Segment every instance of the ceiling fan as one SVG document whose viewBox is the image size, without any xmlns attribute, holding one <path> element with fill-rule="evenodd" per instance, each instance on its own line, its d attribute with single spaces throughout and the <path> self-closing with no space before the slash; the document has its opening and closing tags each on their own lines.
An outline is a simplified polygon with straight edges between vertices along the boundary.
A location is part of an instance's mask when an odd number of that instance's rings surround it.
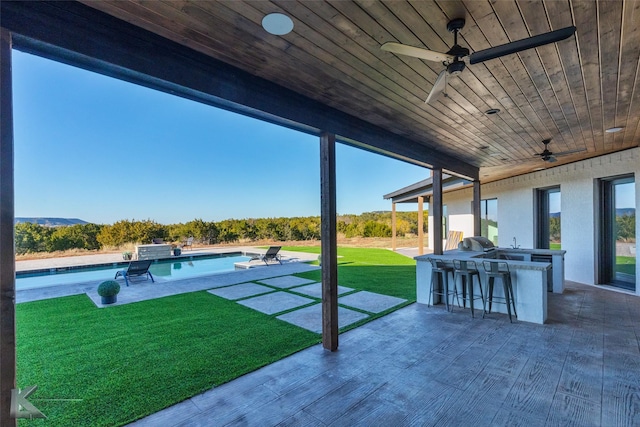
<svg viewBox="0 0 640 427">
<path fill-rule="evenodd" d="M 440 72 L 426 102 L 431 105 L 446 88 L 446 78 L 447 74 L 455 76 L 461 73 L 466 67 L 465 60 L 472 64 L 481 62 L 563 40 L 574 34 L 576 27 L 572 26 L 523 39 L 475 52 L 470 54 L 468 48 L 458 45 L 458 32 L 465 26 L 465 19 L 457 18 L 450 21 L 447 25 L 448 31 L 454 33 L 454 45 L 445 53 L 436 52 L 427 49 L 410 46 L 392 42 L 388 42 L 380 46 L 382 50 L 402 55 L 420 58 L 430 61 L 443 63 L 447 68 Z"/>
<path fill-rule="evenodd" d="M 578 149 L 566 151 L 555 153 L 551 152 L 548 148 L 548 146 L 552 139 L 546 139 L 541 142 L 544 144 L 544 150 L 540 153 L 535 154 L 536 157 L 540 157 L 543 161 L 547 162 L 552 163 L 557 161 L 556 157 L 584 151 L 584 149 Z"/>
</svg>

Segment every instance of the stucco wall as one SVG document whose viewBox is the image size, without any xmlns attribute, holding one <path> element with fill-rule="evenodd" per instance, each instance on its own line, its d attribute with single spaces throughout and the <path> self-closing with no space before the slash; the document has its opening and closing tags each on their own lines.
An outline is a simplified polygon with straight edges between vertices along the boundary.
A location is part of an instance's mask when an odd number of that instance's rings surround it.
<svg viewBox="0 0 640 427">
<path fill-rule="evenodd" d="M 596 279 L 595 271 L 597 235 L 596 224 L 596 179 L 635 173 L 636 205 L 636 212 L 640 211 L 640 148 L 632 149 L 595 158 L 482 185 L 481 190 L 482 199 L 498 198 L 498 245 L 502 247 L 510 247 L 515 236 L 518 245 L 525 247 L 534 247 L 534 201 L 535 189 L 556 186 L 560 186 L 561 194 L 561 205 L 562 249 L 567 251 L 565 258 L 565 273 L 568 280 L 595 285 Z M 443 203 L 447 205 L 450 229 L 463 230 L 468 237 L 473 232 L 471 212 L 472 190 L 468 188 L 443 194 Z M 636 292 L 640 295 L 638 254 L 636 251 Z M 640 235 L 640 222 L 636 214 L 636 235 Z M 429 228 L 429 236 L 431 236 L 432 219 L 430 217 Z M 434 243 L 430 239 L 429 246 Z"/>
</svg>

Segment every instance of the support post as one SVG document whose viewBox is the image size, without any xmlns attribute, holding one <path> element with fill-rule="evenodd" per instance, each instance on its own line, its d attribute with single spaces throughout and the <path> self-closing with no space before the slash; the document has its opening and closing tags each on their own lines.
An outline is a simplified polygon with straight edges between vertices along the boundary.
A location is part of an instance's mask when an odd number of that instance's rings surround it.
<svg viewBox="0 0 640 427">
<path fill-rule="evenodd" d="M 391 220 L 392 224 L 392 251 L 396 251 L 397 247 L 396 242 L 396 231 L 397 233 L 396 224 L 396 205 L 393 201 L 392 204 L 392 216 Z"/>
<path fill-rule="evenodd" d="M 322 307 L 322 342 L 325 349 L 336 352 L 338 345 L 337 264 L 337 231 L 336 208 L 336 173 L 335 150 L 335 134 L 323 133 L 320 138 L 320 163 L 321 185 L 321 231 Z"/>
<path fill-rule="evenodd" d="M 481 194 L 480 181 L 474 179 L 473 186 L 473 222 L 474 236 L 481 236 Z"/>
<path fill-rule="evenodd" d="M 443 252 L 443 246 L 442 242 L 443 238 L 443 208 L 442 185 L 442 168 L 436 168 L 432 170 L 432 187 L 433 191 L 432 202 L 430 207 L 433 217 L 433 224 L 434 242 L 433 253 L 440 256 Z"/>
<path fill-rule="evenodd" d="M 13 418 L 10 413 L 12 389 L 16 389 L 15 283 L 14 213 L 14 177 L 12 82 L 12 71 L 11 52 L 12 48 L 11 33 L 4 28 L 0 28 L 0 209 L 0 426 L 17 426 L 17 419 Z"/>
<path fill-rule="evenodd" d="M 418 251 L 418 255 L 423 255 L 424 253 L 424 196 L 418 196 Z"/>
</svg>

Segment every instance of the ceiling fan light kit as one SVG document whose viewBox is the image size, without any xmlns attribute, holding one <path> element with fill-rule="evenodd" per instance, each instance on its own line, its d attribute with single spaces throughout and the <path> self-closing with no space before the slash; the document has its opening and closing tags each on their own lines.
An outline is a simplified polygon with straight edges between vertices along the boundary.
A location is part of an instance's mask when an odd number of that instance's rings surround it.
<svg viewBox="0 0 640 427">
<path fill-rule="evenodd" d="M 548 147 L 552 139 L 546 139 L 541 142 L 544 144 L 544 150 L 540 153 L 536 153 L 534 157 L 540 157 L 543 161 L 551 163 L 557 162 L 557 157 L 575 153 L 585 151 L 584 149 L 577 149 L 554 153 L 549 150 Z"/>
<path fill-rule="evenodd" d="M 414 57 L 434 62 L 442 63 L 447 67 L 439 75 L 425 103 L 431 104 L 436 101 L 441 93 L 445 91 L 446 81 L 442 73 L 457 76 L 466 68 L 465 58 L 470 64 L 474 64 L 492 59 L 563 40 L 569 37 L 575 33 L 576 27 L 572 26 L 534 36 L 479 51 L 469 54 L 469 49 L 458 45 L 458 32 L 465 26 L 465 18 L 457 18 L 449 21 L 446 29 L 454 34 L 454 45 L 445 53 L 437 52 L 422 48 L 404 45 L 399 43 L 389 42 L 382 45 L 381 50 L 397 54 Z"/>
</svg>

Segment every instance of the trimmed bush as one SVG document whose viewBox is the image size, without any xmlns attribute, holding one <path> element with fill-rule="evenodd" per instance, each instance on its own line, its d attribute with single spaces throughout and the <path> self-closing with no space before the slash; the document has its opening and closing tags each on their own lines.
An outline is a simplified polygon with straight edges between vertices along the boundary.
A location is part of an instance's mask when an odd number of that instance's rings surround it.
<svg viewBox="0 0 640 427">
<path fill-rule="evenodd" d="M 99 286 L 97 292 L 102 297 L 107 297 L 114 296 L 118 294 L 120 290 L 120 286 L 118 282 L 114 280 L 103 281 Z"/>
</svg>

